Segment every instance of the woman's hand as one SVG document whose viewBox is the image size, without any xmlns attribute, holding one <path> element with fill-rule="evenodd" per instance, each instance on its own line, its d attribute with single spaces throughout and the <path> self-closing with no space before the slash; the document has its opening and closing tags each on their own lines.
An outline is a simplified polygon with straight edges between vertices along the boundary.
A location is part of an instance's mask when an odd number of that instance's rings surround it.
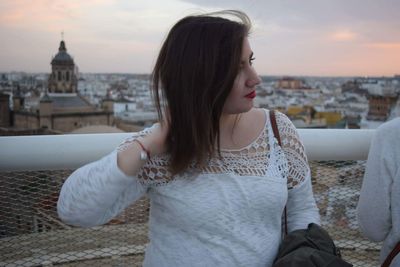
<svg viewBox="0 0 400 267">
<path fill-rule="evenodd" d="M 169 123 L 167 119 L 165 118 L 162 123 L 156 123 L 150 133 L 144 137 L 138 139 L 143 143 L 143 144 L 149 151 L 151 156 L 159 155 L 165 153 L 167 148 L 166 145 L 166 139 L 168 134 L 169 128 Z"/>
<path fill-rule="evenodd" d="M 162 154 L 166 152 L 166 138 L 168 133 L 169 127 L 169 123 L 166 118 L 162 123 L 156 123 L 152 129 L 150 133 L 145 136 L 138 139 L 143 145 L 150 153 L 150 157 Z M 136 144 L 129 147 L 128 149 L 118 152 L 118 156 L 117 159 L 119 168 L 127 175 L 132 176 L 136 175 L 145 162 L 140 159 L 140 150 L 142 149 L 137 142 L 133 142 Z"/>
</svg>

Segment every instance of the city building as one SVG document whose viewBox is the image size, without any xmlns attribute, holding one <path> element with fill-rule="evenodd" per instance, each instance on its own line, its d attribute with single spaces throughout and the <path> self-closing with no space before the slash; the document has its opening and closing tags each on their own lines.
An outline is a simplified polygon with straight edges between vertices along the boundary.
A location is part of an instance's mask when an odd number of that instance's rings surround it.
<svg viewBox="0 0 400 267">
<path fill-rule="evenodd" d="M 311 89 L 309 86 L 308 87 L 304 81 L 305 80 L 289 77 L 283 77 L 277 81 L 276 86 L 277 89 L 287 89 L 291 90 L 304 89 Z"/>
<path fill-rule="evenodd" d="M 10 99 L 4 96 L 0 97 L 0 109 L 4 115 L 0 118 L 1 132 L 6 132 L 6 135 L 16 135 L 25 133 L 30 134 L 34 134 L 33 129 L 38 133 L 68 133 L 83 127 L 94 125 L 101 125 L 110 127 L 114 125 L 113 106 L 113 102 L 105 98 L 100 107 L 93 105 L 84 97 L 77 92 L 78 74 L 77 67 L 72 57 L 67 51 L 65 40 L 61 40 L 58 52 L 51 60 L 51 72 L 48 79 L 48 87 L 45 93 L 38 97 L 34 97 L 26 99 L 19 89 L 13 90 L 12 103 L 12 110 L 10 110 Z M 29 106 L 24 104 L 29 102 Z"/>
<path fill-rule="evenodd" d="M 381 121 L 383 122 L 387 121 L 390 114 L 399 96 L 395 95 L 369 95 L 368 98 L 369 104 L 369 108 L 367 116 L 367 120 L 377 121 Z"/>
</svg>

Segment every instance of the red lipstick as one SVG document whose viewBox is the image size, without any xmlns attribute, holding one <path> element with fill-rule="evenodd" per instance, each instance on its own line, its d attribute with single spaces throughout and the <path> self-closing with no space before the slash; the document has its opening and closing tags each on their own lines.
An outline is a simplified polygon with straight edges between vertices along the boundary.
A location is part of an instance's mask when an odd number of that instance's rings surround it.
<svg viewBox="0 0 400 267">
<path fill-rule="evenodd" d="M 252 92 L 244 96 L 247 98 L 248 98 L 252 99 L 256 97 L 256 91 L 252 91 Z"/>
</svg>

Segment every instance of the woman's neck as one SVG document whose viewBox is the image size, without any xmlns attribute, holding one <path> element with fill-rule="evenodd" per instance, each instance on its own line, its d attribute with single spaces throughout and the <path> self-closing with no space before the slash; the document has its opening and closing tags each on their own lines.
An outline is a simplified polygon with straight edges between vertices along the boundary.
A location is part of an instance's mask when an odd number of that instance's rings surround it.
<svg viewBox="0 0 400 267">
<path fill-rule="evenodd" d="M 223 149 L 236 149 L 241 148 L 249 144 L 257 138 L 261 133 L 265 126 L 266 116 L 265 111 L 260 109 L 253 109 L 247 112 L 236 114 L 223 114 L 220 119 L 220 147 Z"/>
<path fill-rule="evenodd" d="M 242 114 L 222 114 L 220 118 L 220 143 L 221 145 L 234 142 L 234 133 L 235 129 L 238 125 L 240 118 Z"/>
<path fill-rule="evenodd" d="M 219 123 L 220 128 L 220 132 L 231 132 L 233 129 L 235 124 L 237 124 L 237 122 L 240 116 L 240 114 L 222 114 L 220 118 L 220 125 Z"/>
</svg>

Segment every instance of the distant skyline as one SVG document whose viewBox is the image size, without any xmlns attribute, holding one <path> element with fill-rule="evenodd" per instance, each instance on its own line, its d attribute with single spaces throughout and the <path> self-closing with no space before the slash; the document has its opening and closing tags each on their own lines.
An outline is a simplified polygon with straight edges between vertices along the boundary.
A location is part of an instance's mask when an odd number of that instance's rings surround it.
<svg viewBox="0 0 400 267">
<path fill-rule="evenodd" d="M 247 13 L 252 20 L 253 24 L 250 42 L 256 58 L 255 67 L 259 75 L 330 76 L 392 76 L 400 73 L 400 1 L 396 0 L 265 0 L 223 0 L 219 1 L 203 0 L 154 0 L 150 1 L 116 0 L 100 0 L 74 1 L 60 0 L 56 1 L 46 0 L 25 1 L 21 0 L 0 0 L 0 72 L 18 71 L 35 72 L 51 72 L 50 60 L 57 52 L 63 31 L 68 52 L 74 59 L 80 72 L 107 73 L 150 73 L 162 42 L 171 26 L 179 19 L 189 14 L 227 9 L 238 9 Z"/>
</svg>

